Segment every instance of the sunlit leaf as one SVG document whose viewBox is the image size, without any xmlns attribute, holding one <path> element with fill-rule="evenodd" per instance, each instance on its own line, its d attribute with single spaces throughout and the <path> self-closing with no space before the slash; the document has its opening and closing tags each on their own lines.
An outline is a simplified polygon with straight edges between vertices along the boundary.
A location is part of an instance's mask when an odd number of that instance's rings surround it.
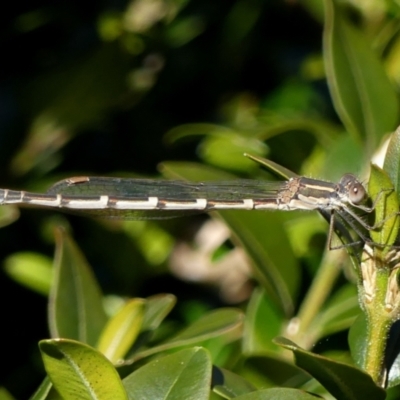
<svg viewBox="0 0 400 400">
<path fill-rule="evenodd" d="M 107 319 L 102 303 L 102 295 L 99 287 L 87 262 L 76 245 L 68 235 L 63 231 L 59 230 L 56 237 L 57 243 L 55 261 L 54 281 L 52 287 L 49 304 L 49 324 L 52 337 L 56 338 L 58 337 L 75 339 L 91 345 L 95 346 Z"/>
<path fill-rule="evenodd" d="M 308 393 L 308 392 L 299 389 L 285 388 L 273 388 L 271 389 L 265 389 L 254 392 L 237 397 L 234 399 L 241 400 L 274 400 L 278 399 L 281 400 L 315 400 L 322 397 Z"/>
<path fill-rule="evenodd" d="M 111 363 L 101 353 L 86 345 L 72 340 L 60 339 L 53 339 L 51 340 L 42 340 L 39 345 L 45 368 L 53 384 L 57 390 L 65 400 L 96 400 L 100 399 L 105 400 L 127 400 L 127 396 L 121 381 L 117 372 Z"/>
<path fill-rule="evenodd" d="M 126 303 L 118 313 L 109 320 L 100 336 L 97 349 L 105 355 L 111 362 L 115 363 L 124 357 L 137 338 L 142 326 L 145 303 L 145 301 L 141 299 L 133 299 Z"/>
</svg>

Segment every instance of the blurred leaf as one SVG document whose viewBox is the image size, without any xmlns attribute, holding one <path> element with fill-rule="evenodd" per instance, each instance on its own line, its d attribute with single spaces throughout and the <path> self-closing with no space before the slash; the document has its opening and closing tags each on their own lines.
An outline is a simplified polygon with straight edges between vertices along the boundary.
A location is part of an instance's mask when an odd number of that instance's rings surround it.
<svg viewBox="0 0 400 400">
<path fill-rule="evenodd" d="M 370 231 L 371 238 L 376 243 L 381 244 L 386 246 L 383 252 L 389 251 L 391 246 L 397 238 L 400 220 L 398 215 L 399 209 L 399 205 L 398 198 L 389 177 L 386 172 L 375 165 L 371 165 L 371 171 L 368 188 L 368 192 L 373 202 L 377 200 L 375 207 L 375 224 L 379 224 L 377 228 Z"/>
<path fill-rule="evenodd" d="M 282 223 L 283 219 L 279 213 L 256 211 L 236 211 L 218 212 L 232 230 L 235 236 L 240 242 L 254 263 L 254 268 L 258 278 L 263 285 L 273 301 L 277 303 L 288 314 L 292 313 L 293 306 L 299 283 L 299 266 L 291 248 L 287 234 Z M 209 168 L 205 168 L 200 165 L 183 163 L 170 163 L 163 163 L 162 171 L 164 175 L 170 178 L 178 178 L 192 180 L 194 176 L 199 180 L 204 180 L 212 178 L 216 180 L 225 178 L 226 174 L 221 174 Z"/>
<path fill-rule="evenodd" d="M 29 400 L 63 400 L 59 394 L 54 387 L 51 381 L 47 375 L 39 387 L 36 391 L 30 398 Z"/>
<path fill-rule="evenodd" d="M 41 254 L 30 252 L 21 252 L 19 253 L 15 253 L 9 256 L 4 262 L 4 267 L 7 274 L 13 279 L 24 286 L 41 294 L 46 296 L 49 294 L 53 273 L 52 261 L 47 257 Z"/>
<path fill-rule="evenodd" d="M 347 129 L 351 134 L 356 135 L 359 142 L 365 143 L 366 155 L 371 154 L 379 143 L 383 135 L 393 130 L 398 118 L 398 102 L 396 94 L 387 77 L 381 63 L 371 49 L 366 38 L 345 20 L 336 4 L 333 0 L 326 1 L 324 41 L 324 52 L 326 71 L 331 94 L 336 110 Z"/>
<path fill-rule="evenodd" d="M 386 395 L 385 391 L 376 385 L 368 374 L 357 368 L 346 364 L 341 363 L 304 350 L 289 340 L 284 338 L 277 338 L 275 343 L 293 352 L 294 354 L 296 365 L 305 370 L 321 383 L 336 399 L 340 400 L 372 398 L 376 400 L 381 399 L 385 399 Z"/>
<path fill-rule="evenodd" d="M 107 317 L 103 308 L 102 301 L 102 294 L 89 266 L 80 251 L 70 237 L 61 229 L 56 232 L 56 249 L 54 279 L 50 296 L 49 305 L 49 322 L 51 335 L 55 338 L 59 337 L 66 338 L 76 339 L 94 346 L 97 342 L 100 334 L 107 321 Z"/>
<path fill-rule="evenodd" d="M 179 47 L 184 45 L 200 35 L 205 29 L 205 24 L 201 17 L 195 16 L 177 19 L 173 23 L 169 25 L 168 30 L 166 33 L 166 38 L 169 44 L 173 47 Z"/>
<path fill-rule="evenodd" d="M 281 307 L 288 316 L 292 313 L 296 296 L 300 285 L 300 268 L 293 252 L 286 232 L 283 226 L 283 219 L 281 215 L 277 213 L 270 213 L 259 211 L 225 211 L 220 213 L 223 219 L 232 230 L 235 238 L 237 238 L 253 262 L 254 270 L 256 277 L 266 290 L 271 300 Z"/>
<path fill-rule="evenodd" d="M 254 354 L 259 354 L 271 351 L 276 350 L 276 345 L 271 341 L 281 333 L 282 325 L 286 320 L 281 311 L 277 309 L 269 299 L 265 292 L 262 288 L 255 288 L 252 294 L 249 302 L 247 306 L 242 345 L 242 351 L 247 356 Z"/>
<path fill-rule="evenodd" d="M 390 140 L 388 145 L 383 168 L 389 176 L 391 182 L 394 186 L 396 192 L 399 198 L 400 188 L 400 127 L 391 135 Z"/>
<path fill-rule="evenodd" d="M 280 386 L 291 387 L 301 387 L 310 381 L 310 376 L 304 371 L 290 362 L 283 359 L 276 353 L 275 354 L 267 353 L 268 354 L 257 355 L 246 358 L 237 370 L 239 374 L 257 387 L 261 387 L 263 388 Z"/>
<path fill-rule="evenodd" d="M 310 328 L 314 335 L 316 331 L 320 333 L 315 337 L 319 338 L 330 335 L 349 328 L 360 313 L 360 309 L 358 300 L 356 287 L 352 284 L 348 284 L 341 287 L 327 303 Z"/>
<path fill-rule="evenodd" d="M 5 207 L 1 207 L 0 210 L 0 228 L 4 227 L 12 223 L 18 219 L 20 215 L 19 211 L 17 207 L 7 205 L 9 206 Z"/>
<path fill-rule="evenodd" d="M 206 350 L 199 348 L 185 349 L 170 355 L 163 357 L 151 362 L 140 368 L 124 379 L 123 382 L 130 399 L 140 399 L 163 400 L 182 399 L 205 400 L 209 398 L 209 393 L 211 381 L 211 360 Z"/>
<path fill-rule="evenodd" d="M 199 147 L 199 156 L 207 163 L 219 167 L 239 172 L 246 171 L 254 169 L 254 163 L 253 163 L 242 155 L 247 152 L 257 154 L 262 156 L 266 155 L 268 148 L 264 143 L 255 138 L 244 136 L 235 133 L 231 135 L 226 135 L 214 134 L 207 137 L 202 141 Z"/>
<path fill-rule="evenodd" d="M 57 390 L 65 400 L 95 400 L 100 399 L 105 400 L 109 399 L 111 400 L 128 399 L 121 381 L 117 372 L 113 366 L 101 353 L 86 345 L 72 340 L 60 339 L 54 339 L 50 340 L 43 340 L 39 344 L 45 368 L 53 384 Z"/>
<path fill-rule="evenodd" d="M 400 320 L 396 320 L 391 327 L 389 334 L 385 351 L 386 356 L 385 359 L 385 367 L 389 370 L 387 382 L 387 388 L 395 387 L 400 385 Z"/>
<path fill-rule="evenodd" d="M 234 399 L 241 400 L 277 400 L 275 399 L 284 400 L 315 400 L 322 397 L 308 393 L 302 390 L 297 389 L 285 388 L 275 388 L 271 389 L 265 389 L 261 390 L 251 393 L 236 397 Z"/>
<path fill-rule="evenodd" d="M 141 299 L 132 299 L 126 303 L 122 309 L 114 316 L 109 320 L 100 336 L 97 349 L 105 355 L 111 362 L 115 363 L 124 357 L 135 341 L 142 327 L 143 316 L 145 305 L 145 301 Z"/>
<path fill-rule="evenodd" d="M 246 153 L 244 155 L 254 161 L 266 167 L 266 168 L 285 180 L 289 180 L 291 178 L 298 177 L 298 175 L 286 168 L 270 160 L 254 155 Z"/>
<path fill-rule="evenodd" d="M 212 375 L 212 381 L 213 391 L 218 394 L 225 398 L 229 399 L 234 398 L 243 394 L 255 391 L 256 389 L 255 387 L 240 376 L 228 370 L 222 368 L 214 367 Z"/>
<path fill-rule="evenodd" d="M 199 156 L 206 162 L 212 165 L 237 172 L 246 171 L 254 169 L 255 165 L 242 155 L 247 152 L 262 156 L 266 155 L 268 151 L 267 145 L 257 138 L 255 134 L 245 134 L 233 129 L 221 126 L 209 124 L 185 124 L 169 131 L 166 136 L 167 141 L 173 143 L 191 136 L 205 136 L 199 147 Z"/>
<path fill-rule="evenodd" d="M 159 352 L 179 347 L 197 344 L 201 342 L 215 337 L 232 336 L 231 340 L 239 338 L 235 332 L 242 329 L 243 321 L 243 315 L 239 310 L 227 308 L 225 309 L 221 308 L 208 313 L 173 337 L 162 344 L 137 353 L 132 358 L 131 362 Z"/>
<path fill-rule="evenodd" d="M 15 400 L 15 399 L 4 387 L 0 387 L 0 400 Z"/>
<path fill-rule="evenodd" d="M 63 64 L 63 69 L 32 80 L 30 85 L 24 85 L 24 90 L 20 95 L 24 110 L 32 117 L 33 123 L 29 130 L 30 134 L 14 158 L 12 164 L 13 171 L 18 175 L 26 173 L 33 168 L 39 168 L 43 173 L 55 167 L 60 161 L 58 151 L 78 130 L 94 126 L 104 119 L 105 111 L 111 107 L 115 106 L 127 90 L 128 57 L 122 52 L 117 43 L 108 43 L 94 51 L 86 54 L 86 58 L 79 57 L 73 63 Z"/>
<path fill-rule="evenodd" d="M 150 297 L 146 299 L 143 319 L 142 326 L 142 330 L 154 330 L 158 328 L 161 323 L 173 308 L 176 303 L 176 297 L 171 294 L 158 294 Z"/>
</svg>

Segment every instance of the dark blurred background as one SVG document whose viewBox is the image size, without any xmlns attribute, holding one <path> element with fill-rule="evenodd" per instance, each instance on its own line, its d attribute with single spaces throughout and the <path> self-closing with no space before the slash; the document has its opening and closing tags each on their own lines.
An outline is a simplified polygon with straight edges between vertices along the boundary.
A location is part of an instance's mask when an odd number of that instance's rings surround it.
<svg viewBox="0 0 400 400">
<path fill-rule="evenodd" d="M 77 174 L 157 176 L 157 165 L 164 160 L 207 161 L 208 150 L 204 148 L 204 138 L 219 126 L 236 130 L 245 142 L 253 140 L 257 132 L 259 140 L 268 139 L 268 151 L 260 152 L 298 172 L 300 164 L 313 150 L 316 140 L 306 129 L 287 129 L 284 136 L 268 131 L 268 122 L 275 121 L 278 109 L 280 121 L 309 113 L 313 115 L 335 120 L 322 72 L 321 51 L 321 10 L 310 2 L 305 9 L 298 1 L 265 0 L 217 1 L 166 0 L 57 1 L 40 1 L 10 2 L 1 17 L 0 52 L 0 187 L 33 190 L 43 190 L 58 179 Z M 118 293 L 125 296 L 144 296 L 164 291 L 176 294 L 181 302 L 190 297 L 203 299 L 210 307 L 224 302 L 211 290 L 182 283 L 168 273 L 163 261 L 152 265 L 121 229 L 87 219 L 62 216 L 46 211 L 22 210 L 20 218 L 0 231 L 0 260 L 20 251 L 32 251 L 52 258 L 54 250 L 52 228 L 59 223 L 69 225 L 75 239 L 93 267 L 105 293 Z M 2 335 L 3 351 L 0 386 L 5 386 L 16 398 L 28 398 L 43 378 L 37 346 L 38 340 L 48 337 L 46 314 L 47 298 L 18 284 L 0 269 L 0 298 L 2 310 Z M 172 237 L 185 235 L 184 222 L 174 221 L 166 230 Z M 184 135 L 176 140 L 165 140 L 166 134 L 183 126 Z M 242 176 L 247 177 L 249 171 L 230 169 Z M 220 145 L 219 152 L 224 153 L 225 147 Z"/>
</svg>

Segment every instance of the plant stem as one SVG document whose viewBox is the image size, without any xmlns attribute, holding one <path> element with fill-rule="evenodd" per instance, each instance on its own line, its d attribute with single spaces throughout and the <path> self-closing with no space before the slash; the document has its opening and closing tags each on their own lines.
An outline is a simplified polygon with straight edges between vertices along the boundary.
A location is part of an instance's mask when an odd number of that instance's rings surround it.
<svg viewBox="0 0 400 400">
<path fill-rule="evenodd" d="M 309 328 L 316 316 L 320 311 L 327 298 L 329 297 L 336 281 L 341 271 L 339 267 L 340 261 L 345 253 L 336 251 L 326 251 L 325 256 L 308 292 L 300 308 L 296 319 L 298 320 L 298 328 L 294 338 L 302 347 L 309 348 L 314 342 L 314 335 L 309 335 Z M 313 332 L 317 335 L 319 333 Z"/>
<path fill-rule="evenodd" d="M 364 369 L 369 373 L 377 385 L 384 387 L 386 379 L 386 372 L 384 368 L 384 361 L 388 335 L 392 322 L 390 315 L 385 307 L 385 299 L 387 291 L 389 275 L 388 269 L 384 268 L 377 268 L 376 285 L 374 295 L 372 299 L 369 303 L 365 302 L 365 307 L 367 323 L 367 340 Z"/>
</svg>

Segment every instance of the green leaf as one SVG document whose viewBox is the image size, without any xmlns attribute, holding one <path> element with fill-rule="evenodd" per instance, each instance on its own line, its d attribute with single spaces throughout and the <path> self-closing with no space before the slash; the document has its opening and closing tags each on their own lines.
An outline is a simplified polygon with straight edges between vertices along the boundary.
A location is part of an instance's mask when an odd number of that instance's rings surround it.
<svg viewBox="0 0 400 400">
<path fill-rule="evenodd" d="M 176 303 L 176 297 L 171 294 L 159 294 L 150 297 L 146 299 L 143 319 L 142 326 L 142 331 L 153 331 L 158 328 L 161 323 L 169 313 L 172 309 Z"/>
<path fill-rule="evenodd" d="M 53 384 L 64 400 L 123 400 L 127 399 L 127 395 L 117 372 L 113 366 L 104 355 L 87 345 L 72 340 L 62 339 L 52 339 L 50 340 L 43 340 L 39 344 L 45 368 Z"/>
<path fill-rule="evenodd" d="M 286 386 L 290 386 L 299 387 L 307 384 L 310 380 L 310 376 L 303 370 L 292 363 L 281 358 L 275 350 L 274 354 L 270 352 L 265 354 L 252 356 L 245 359 L 243 363 L 235 371 L 257 387 L 261 387 L 265 388 L 269 387 Z"/>
<path fill-rule="evenodd" d="M 15 400 L 15 399 L 4 387 L 0 387 L 0 400 Z"/>
<path fill-rule="evenodd" d="M 141 299 L 133 299 L 125 304 L 119 312 L 110 319 L 101 334 L 97 348 L 101 352 L 112 362 L 115 363 L 124 357 L 137 338 L 142 326 L 143 317 L 145 305 L 145 301 Z"/>
<path fill-rule="evenodd" d="M 211 381 L 211 360 L 207 351 L 202 348 L 195 348 L 191 349 L 185 349 L 175 353 L 158 359 L 149 363 L 135 371 L 123 380 L 124 385 L 128 394 L 130 400 L 139 400 L 143 399 L 160 400 L 207 400 L 209 397 L 209 393 Z"/>
<path fill-rule="evenodd" d="M 41 254 L 30 252 L 18 252 L 20 253 L 15 253 L 9 256 L 5 261 L 4 267 L 7 274 L 13 279 L 24 286 L 46 296 L 49 294 L 53 272 L 52 262 L 49 258 Z"/>
<path fill-rule="evenodd" d="M 51 335 L 55 338 L 59 337 L 75 339 L 89 344 L 95 346 L 98 340 L 100 334 L 107 321 L 107 317 L 103 308 L 102 301 L 102 294 L 90 268 L 77 246 L 67 234 L 63 230 L 58 230 L 56 237 L 56 247 L 54 280 L 50 296 L 49 307 L 49 322 Z"/>
<path fill-rule="evenodd" d="M 200 341 L 206 340 L 223 334 L 223 333 L 231 331 L 242 327 L 244 316 L 239 309 L 229 308 L 220 308 L 204 315 L 198 320 L 193 323 L 167 342 L 181 345 L 185 345 L 193 340 Z"/>
<path fill-rule="evenodd" d="M 63 400 L 58 392 L 57 392 L 48 376 L 47 375 L 39 387 L 35 392 L 30 398 L 30 400 Z"/>
<path fill-rule="evenodd" d="M 273 388 L 271 389 L 265 389 L 254 392 L 237 397 L 235 397 L 235 400 L 289 400 L 315 400 L 322 397 L 312 394 L 311 394 L 299 389 L 283 388 Z"/>
<path fill-rule="evenodd" d="M 131 361 L 131 362 L 148 356 L 163 351 L 178 347 L 196 344 L 209 339 L 226 335 L 232 336 L 232 333 L 242 329 L 243 319 L 243 315 L 240 310 L 229 308 L 224 309 L 218 309 L 205 315 L 185 329 L 169 340 L 162 344 L 143 351 L 136 354 Z M 234 334 L 233 337 L 237 338 L 238 334 Z"/>
<path fill-rule="evenodd" d="M 368 191 L 372 201 L 376 201 L 375 210 L 375 225 L 378 225 L 376 229 L 372 230 L 370 233 L 372 240 L 376 243 L 381 244 L 386 246 L 386 251 L 390 250 L 390 246 L 395 242 L 399 231 L 399 218 L 397 214 L 399 211 L 399 204 L 397 195 L 389 178 L 386 172 L 375 165 L 371 165 L 371 170 Z"/>
<path fill-rule="evenodd" d="M 272 341 L 281 331 L 282 325 L 286 320 L 281 310 L 274 306 L 262 288 L 255 288 L 252 294 L 246 310 L 246 315 L 242 345 L 243 353 L 247 355 L 263 353 L 267 351 L 273 351 L 277 349 L 276 345 Z"/>
<path fill-rule="evenodd" d="M 292 178 L 300 176 L 298 175 L 286 168 L 270 160 L 257 156 L 245 153 L 244 155 L 254 161 L 264 166 L 269 170 L 273 172 L 277 175 L 286 180 L 288 180 Z"/>
<path fill-rule="evenodd" d="M 270 213 L 259 211 L 224 211 L 219 214 L 233 231 L 234 235 L 244 248 L 252 260 L 256 276 L 267 292 L 270 298 L 284 310 L 287 315 L 291 314 L 294 302 L 300 282 L 300 268 L 293 252 L 286 232 L 283 226 L 283 216 L 277 213 Z"/>
<path fill-rule="evenodd" d="M 277 338 L 276 343 L 285 348 L 292 351 L 294 354 L 296 365 L 304 369 L 323 385 L 336 399 L 340 400 L 365 399 L 370 398 L 376 400 L 385 399 L 386 395 L 385 391 L 381 388 L 375 385 L 371 377 L 363 371 L 355 367 L 332 360 L 304 350 L 289 340 L 284 338 Z"/>
<path fill-rule="evenodd" d="M 247 381 L 242 377 L 228 370 L 222 368 L 214 367 L 213 370 L 213 380 L 212 378 L 213 391 L 218 394 L 224 398 L 230 399 L 241 395 L 255 391 L 256 389 L 252 384 Z"/>
<path fill-rule="evenodd" d="M 366 352 L 368 345 L 368 338 L 367 331 L 368 327 L 365 314 L 361 312 L 358 317 L 354 322 L 349 331 L 348 340 L 351 354 L 352 358 L 357 366 L 361 368 L 365 364 L 365 360 Z"/>
<path fill-rule="evenodd" d="M 326 71 L 329 87 L 335 108 L 346 128 L 351 134 L 356 136 L 359 142 L 365 143 L 367 155 L 372 153 L 383 136 L 394 129 L 398 116 L 398 102 L 396 93 L 384 71 L 382 64 L 372 50 L 369 41 L 363 35 L 347 22 L 341 14 L 336 2 L 332 0 L 326 0 L 325 6 L 324 54 Z"/>
<path fill-rule="evenodd" d="M 341 287 L 329 301 L 315 320 L 309 330 L 314 333 L 319 332 L 315 337 L 318 338 L 325 336 L 331 335 L 342 330 L 347 329 L 351 326 L 359 314 L 360 313 L 360 309 L 358 300 L 356 287 L 352 284 L 348 284 Z"/>
<path fill-rule="evenodd" d="M 400 127 L 391 135 L 386 154 L 383 168 L 387 173 L 399 197 L 400 187 Z"/>
<path fill-rule="evenodd" d="M 226 211 L 218 213 L 234 232 L 234 236 L 242 245 L 246 252 L 252 259 L 257 277 L 266 290 L 272 300 L 289 315 L 293 311 L 295 297 L 298 290 L 300 279 L 300 268 L 293 252 L 283 224 L 283 216 L 279 213 L 256 211 L 241 211 Z M 163 163 L 162 171 L 167 177 L 194 180 L 212 180 L 226 179 L 229 175 L 192 163 L 171 163 Z"/>
</svg>

